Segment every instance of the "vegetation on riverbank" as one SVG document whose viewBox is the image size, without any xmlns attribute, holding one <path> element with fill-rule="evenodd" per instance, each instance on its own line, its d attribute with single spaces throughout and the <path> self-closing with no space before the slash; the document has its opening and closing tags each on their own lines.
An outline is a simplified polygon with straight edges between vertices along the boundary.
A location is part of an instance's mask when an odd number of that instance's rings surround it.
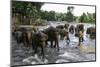
<svg viewBox="0 0 100 67">
<path fill-rule="evenodd" d="M 68 6 L 70 7 L 66 8 L 67 12 L 65 13 L 58 13 L 54 11 L 45 11 L 41 10 L 41 7 L 46 3 L 34 2 L 28 2 L 16 1 L 12 1 L 12 17 L 18 21 L 15 21 L 14 19 L 14 24 L 18 24 L 31 25 L 29 24 L 36 25 L 44 25 L 44 24 L 48 22 L 46 21 L 61 21 L 74 22 L 72 21 L 80 22 L 91 23 L 95 23 L 95 19 L 96 21 L 95 16 L 97 14 L 93 13 L 87 13 L 89 12 L 85 13 L 84 13 L 80 16 L 74 16 L 73 11 L 75 8 L 74 6 Z"/>
</svg>

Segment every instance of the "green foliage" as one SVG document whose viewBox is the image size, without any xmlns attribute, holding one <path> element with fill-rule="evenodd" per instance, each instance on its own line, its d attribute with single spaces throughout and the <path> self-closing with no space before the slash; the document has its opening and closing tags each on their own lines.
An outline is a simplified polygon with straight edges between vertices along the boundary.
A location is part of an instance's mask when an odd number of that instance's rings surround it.
<svg viewBox="0 0 100 67">
<path fill-rule="evenodd" d="M 79 20 L 80 22 L 89 23 L 95 23 L 95 13 L 88 13 L 88 11 L 87 14 L 83 13 L 80 17 Z"/>
<path fill-rule="evenodd" d="M 71 12 L 67 12 L 66 17 L 66 21 L 71 22 L 74 20 L 74 17 L 72 13 Z"/>
<path fill-rule="evenodd" d="M 41 18 L 41 16 L 39 14 L 40 9 L 43 4 L 44 3 L 31 2 L 26 2 L 16 1 L 12 1 L 12 11 L 13 15 L 16 13 L 21 14 L 19 15 L 23 17 L 19 18 L 21 17 L 17 17 L 22 20 L 23 20 L 25 21 L 20 21 L 21 24 L 32 24 L 32 21 L 34 21 L 39 18 Z"/>
<path fill-rule="evenodd" d="M 50 21 L 55 21 L 55 14 L 57 14 L 53 11 L 47 12 L 49 11 L 41 11 L 41 15 L 40 13 L 41 17 L 41 19 L 44 19 Z"/>
<path fill-rule="evenodd" d="M 73 12 L 74 8 L 73 6 L 69 6 L 67 9 L 68 13 L 67 11 L 66 17 L 66 21 L 70 22 L 74 21 L 74 16 L 72 12 Z"/>
<path fill-rule="evenodd" d="M 96 14 L 94 13 L 86 13 L 88 14 L 84 13 L 79 17 L 75 16 L 74 16 L 73 12 L 74 8 L 73 6 L 69 6 L 67 9 L 67 12 L 65 13 L 58 13 L 54 11 L 45 11 L 41 10 L 41 6 L 45 3 L 33 2 L 26 2 L 16 1 L 12 1 L 12 13 L 13 17 L 12 15 L 13 18 L 14 16 L 18 18 L 17 19 L 20 21 L 16 24 L 24 24 L 31 25 L 29 24 L 38 25 L 44 25 L 48 22 L 46 21 L 65 21 L 72 22 L 76 20 L 78 17 L 79 19 L 79 21 L 82 22 L 87 22 L 85 23 L 90 22 L 95 22 L 95 18 Z M 14 15 L 15 14 L 17 13 L 19 16 Z"/>
<path fill-rule="evenodd" d="M 56 13 L 55 16 L 55 20 L 58 21 L 64 21 L 65 20 L 64 17 L 65 17 L 64 14 L 60 13 Z"/>
<path fill-rule="evenodd" d="M 31 25 L 35 26 L 33 25 L 37 26 L 41 26 L 39 25 L 45 26 L 47 24 L 47 20 L 40 19 L 36 19 L 34 23 Z"/>
</svg>

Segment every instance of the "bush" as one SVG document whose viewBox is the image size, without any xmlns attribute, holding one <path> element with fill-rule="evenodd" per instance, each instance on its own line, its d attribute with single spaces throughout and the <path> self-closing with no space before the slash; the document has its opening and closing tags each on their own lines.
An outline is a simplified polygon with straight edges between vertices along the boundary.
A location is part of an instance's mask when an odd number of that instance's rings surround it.
<svg viewBox="0 0 100 67">
<path fill-rule="evenodd" d="M 39 19 L 35 20 L 35 22 L 33 24 L 33 25 L 40 26 L 42 25 L 43 26 L 47 24 L 47 20 Z"/>
</svg>

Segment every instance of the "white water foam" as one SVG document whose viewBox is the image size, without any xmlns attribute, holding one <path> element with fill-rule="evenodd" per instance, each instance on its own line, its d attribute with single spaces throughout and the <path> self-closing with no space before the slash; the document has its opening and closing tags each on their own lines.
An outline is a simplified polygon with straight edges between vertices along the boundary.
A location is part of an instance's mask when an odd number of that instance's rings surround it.
<svg viewBox="0 0 100 67">
<path fill-rule="evenodd" d="M 22 61 L 23 63 L 36 64 L 44 64 L 48 63 L 48 60 L 47 59 L 43 59 L 43 60 L 39 58 L 37 54 L 33 55 L 35 56 L 31 56 L 27 58 L 26 58 Z"/>
</svg>

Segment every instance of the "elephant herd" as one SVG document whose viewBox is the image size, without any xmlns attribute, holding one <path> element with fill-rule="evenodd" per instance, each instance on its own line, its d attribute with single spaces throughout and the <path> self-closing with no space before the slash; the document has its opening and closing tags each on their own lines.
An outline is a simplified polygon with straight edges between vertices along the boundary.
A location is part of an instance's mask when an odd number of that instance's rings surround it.
<svg viewBox="0 0 100 67">
<path fill-rule="evenodd" d="M 74 25 L 66 24 L 64 25 L 59 25 L 55 27 L 53 27 L 51 26 L 41 31 L 40 30 L 36 30 L 24 28 L 16 28 L 18 29 L 14 28 L 12 32 L 12 37 L 14 37 L 14 38 L 17 42 L 18 44 L 23 43 L 25 47 L 32 47 L 34 51 L 34 54 L 38 53 L 38 48 L 41 48 L 41 54 L 44 59 L 45 56 L 44 51 L 44 47 L 45 49 L 48 45 L 48 40 L 50 43 L 50 47 L 53 48 L 57 48 L 57 51 L 59 51 L 59 37 L 60 35 L 60 39 L 63 40 L 65 37 L 66 39 L 67 44 L 71 43 L 70 42 L 70 40 L 69 33 L 73 34 L 77 37 L 79 37 L 79 42 L 83 41 L 85 39 L 83 38 L 84 34 L 83 36 L 84 30 L 84 26 L 83 24 L 79 24 L 75 27 Z M 87 28 L 86 34 L 89 34 L 90 36 L 90 38 L 94 39 L 96 34 L 95 31 L 95 27 L 89 27 L 91 28 Z"/>
</svg>

